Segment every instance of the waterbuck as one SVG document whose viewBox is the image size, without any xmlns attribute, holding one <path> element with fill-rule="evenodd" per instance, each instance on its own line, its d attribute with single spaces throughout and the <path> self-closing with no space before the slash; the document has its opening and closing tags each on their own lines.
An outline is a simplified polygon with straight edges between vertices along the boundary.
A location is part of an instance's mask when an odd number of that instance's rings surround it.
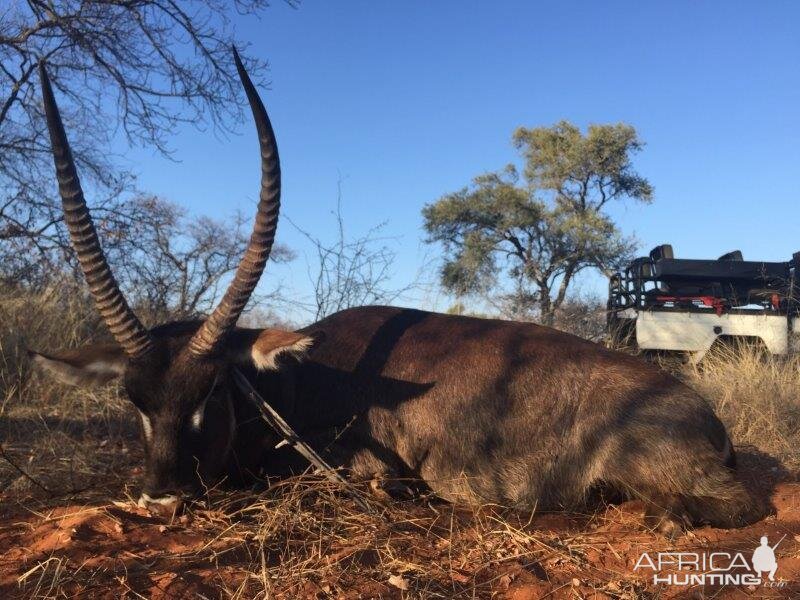
<svg viewBox="0 0 800 600">
<path fill-rule="evenodd" d="M 255 408 L 233 383 L 232 368 L 240 368 L 261 394 L 320 451 L 336 437 L 329 457 L 356 478 L 415 478 L 445 500 L 542 509 L 567 509 L 581 505 L 599 489 L 646 500 L 654 515 L 673 528 L 679 518 L 731 527 L 751 516 L 755 503 L 734 476 L 735 454 L 724 427 L 703 398 L 671 376 L 638 359 L 546 327 L 530 324 L 440 314 L 393 307 L 364 307 L 345 310 L 298 331 L 240 328 L 235 325 L 267 262 L 277 225 L 281 178 L 276 140 L 264 107 L 237 54 L 235 62 L 258 129 L 262 161 L 261 190 L 254 230 L 245 254 L 221 302 L 206 320 L 174 322 L 147 330 L 127 305 L 106 261 L 86 205 L 66 137 L 45 69 L 41 68 L 43 97 L 67 226 L 90 291 L 116 343 L 98 344 L 53 354 L 31 353 L 34 361 L 62 381 L 74 385 L 101 384 L 121 376 L 127 396 L 140 412 L 146 460 L 142 502 L 153 505 L 173 504 L 221 478 L 238 482 L 260 473 L 277 473 L 283 469 L 274 436 L 259 419 Z"/>
</svg>

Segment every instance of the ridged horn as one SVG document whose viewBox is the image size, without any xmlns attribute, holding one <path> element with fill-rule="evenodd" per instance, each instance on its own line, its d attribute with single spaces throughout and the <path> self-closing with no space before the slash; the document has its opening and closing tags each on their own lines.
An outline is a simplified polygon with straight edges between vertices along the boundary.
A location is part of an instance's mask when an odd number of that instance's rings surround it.
<svg viewBox="0 0 800 600">
<path fill-rule="evenodd" d="M 238 74 L 247 96 L 258 133 L 262 163 L 261 191 L 254 228 L 247 248 L 234 277 L 219 305 L 192 338 L 189 344 L 189 351 L 196 356 L 205 356 L 213 353 L 223 338 L 234 326 L 256 286 L 268 260 L 276 232 L 280 202 L 281 178 L 278 149 L 273 129 L 263 104 L 234 46 L 233 53 Z"/>
<path fill-rule="evenodd" d="M 51 142 L 58 183 L 66 222 L 72 243 L 92 296 L 103 319 L 117 342 L 130 358 L 140 358 L 152 349 L 152 340 L 148 331 L 142 325 L 128 305 L 112 273 L 102 249 L 86 203 L 72 155 L 44 64 L 40 62 L 39 69 L 45 114 Z"/>
</svg>

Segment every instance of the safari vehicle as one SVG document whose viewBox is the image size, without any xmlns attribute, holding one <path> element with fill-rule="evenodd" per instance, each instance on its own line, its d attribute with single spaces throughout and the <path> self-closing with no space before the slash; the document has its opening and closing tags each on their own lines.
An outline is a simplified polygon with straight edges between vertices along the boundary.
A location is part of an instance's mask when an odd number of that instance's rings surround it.
<svg viewBox="0 0 800 600">
<path fill-rule="evenodd" d="M 607 325 L 610 343 L 620 345 L 631 345 L 645 353 L 676 352 L 685 353 L 692 362 L 699 362 L 715 344 L 738 342 L 753 344 L 774 355 L 785 355 L 800 349 L 800 270 L 800 252 L 796 252 L 789 262 L 746 261 L 738 250 L 723 255 L 715 260 L 674 258 L 672 245 L 665 244 L 655 247 L 647 256 L 634 259 L 623 272 L 616 273 L 610 278 Z"/>
</svg>

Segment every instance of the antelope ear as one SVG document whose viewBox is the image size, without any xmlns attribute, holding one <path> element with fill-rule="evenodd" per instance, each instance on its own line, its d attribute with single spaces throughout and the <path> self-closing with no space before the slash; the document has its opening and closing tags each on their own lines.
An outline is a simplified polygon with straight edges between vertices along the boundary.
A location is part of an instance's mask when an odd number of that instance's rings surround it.
<svg viewBox="0 0 800 600">
<path fill-rule="evenodd" d="M 251 358 L 255 367 L 260 370 L 275 370 L 279 368 L 277 361 L 278 357 L 284 355 L 293 356 L 298 359 L 303 358 L 314 343 L 314 338 L 298 333 L 272 329 L 263 329 L 250 349 Z"/>
<path fill-rule="evenodd" d="M 251 364 L 259 370 L 276 370 L 280 368 L 278 358 L 282 356 L 292 356 L 298 359 L 302 359 L 315 343 L 315 338 L 305 334 L 275 329 L 249 330 L 241 329 L 234 332 L 233 337 L 235 341 L 234 354 L 234 360 Z"/>
<path fill-rule="evenodd" d="M 94 386 L 104 384 L 118 377 L 124 373 L 128 363 L 127 357 L 121 347 L 113 343 L 91 344 L 80 348 L 61 352 L 54 355 L 48 355 L 28 350 L 29 357 L 36 365 L 53 376 L 59 381 L 66 384 L 76 386 Z"/>
</svg>

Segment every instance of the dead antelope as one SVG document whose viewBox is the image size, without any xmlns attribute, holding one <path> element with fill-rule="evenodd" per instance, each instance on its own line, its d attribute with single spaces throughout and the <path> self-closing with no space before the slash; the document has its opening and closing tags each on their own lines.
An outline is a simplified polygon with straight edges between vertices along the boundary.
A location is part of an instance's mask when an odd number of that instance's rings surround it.
<svg viewBox="0 0 800 600">
<path fill-rule="evenodd" d="M 264 106 L 236 54 L 236 63 L 256 124 L 262 156 L 261 192 L 254 228 L 248 248 L 222 301 L 206 320 L 173 322 L 150 329 L 143 327 L 126 302 L 107 263 L 88 211 L 46 71 L 41 68 L 42 90 L 66 222 L 91 293 L 116 343 L 98 344 L 54 354 L 33 353 L 34 360 L 60 380 L 73 385 L 101 384 L 122 376 L 126 393 L 140 413 L 147 461 L 142 500 L 150 504 L 170 504 L 223 477 L 233 482 L 285 469 L 284 456 L 273 448 L 277 440 L 232 381 L 232 367 L 241 368 L 256 388 L 304 437 L 321 450 L 339 435 L 328 456 L 356 478 L 413 478 L 446 500 L 539 509 L 577 507 L 601 489 L 646 500 L 653 512 L 726 527 L 738 524 L 751 513 L 752 501 L 734 475 L 734 452 L 724 427 L 702 396 L 645 362 L 555 330 L 532 324 L 454 316 L 393 307 L 362 307 L 342 311 L 298 331 L 237 328 L 237 321 L 267 262 L 277 226 L 281 180 L 276 140 Z"/>
</svg>

